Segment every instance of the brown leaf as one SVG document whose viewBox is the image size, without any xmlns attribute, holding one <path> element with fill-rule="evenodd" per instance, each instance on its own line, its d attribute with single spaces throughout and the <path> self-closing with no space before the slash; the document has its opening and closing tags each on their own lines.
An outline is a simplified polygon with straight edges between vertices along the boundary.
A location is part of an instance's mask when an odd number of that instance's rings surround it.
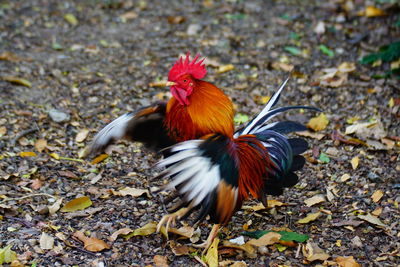
<svg viewBox="0 0 400 267">
<path fill-rule="evenodd" d="M 171 24 L 178 24 L 182 23 L 186 21 L 186 18 L 182 16 L 179 16 L 175 15 L 173 16 L 169 16 L 167 17 L 167 21 Z"/>
<path fill-rule="evenodd" d="M 137 18 L 138 14 L 135 12 L 133 11 L 129 11 L 125 13 L 121 15 L 120 14 L 120 18 L 124 20 L 129 20 Z"/>
<path fill-rule="evenodd" d="M 92 205 L 92 202 L 89 197 L 85 196 L 84 196 L 72 200 L 68 202 L 67 202 L 61 210 L 63 212 L 71 212 L 79 210 L 82 210 Z"/>
<path fill-rule="evenodd" d="M 328 259 L 330 256 L 330 255 L 326 253 L 314 243 L 310 241 L 308 241 L 307 244 L 302 246 L 302 250 L 303 254 L 307 261 L 312 262 L 312 261 L 321 260 L 323 261 Z"/>
<path fill-rule="evenodd" d="M 35 190 L 37 190 L 41 188 L 43 184 L 41 180 L 39 179 L 34 179 L 31 184 L 31 188 Z"/>
<path fill-rule="evenodd" d="M 373 201 L 374 202 L 376 203 L 380 201 L 380 200 L 383 196 L 384 195 L 382 191 L 380 190 L 376 190 L 371 197 Z"/>
<path fill-rule="evenodd" d="M 1 54 L 0 55 L 0 60 L 10 61 L 15 62 L 21 61 L 23 59 L 21 58 L 15 54 L 11 52 L 7 51 L 5 51 Z"/>
<path fill-rule="evenodd" d="M 308 131 L 302 131 L 300 132 L 296 132 L 297 135 L 306 137 L 310 137 L 314 139 L 321 140 L 324 136 L 325 138 L 325 134 L 320 133 L 316 133 Z"/>
<path fill-rule="evenodd" d="M 183 226 L 178 229 L 176 228 L 169 228 L 168 231 L 170 233 L 176 234 L 186 238 L 191 238 L 193 236 L 194 232 L 194 228 L 189 226 Z"/>
<path fill-rule="evenodd" d="M 158 267 L 166 267 L 170 266 L 168 264 L 168 260 L 166 256 L 159 255 L 155 255 L 153 258 L 155 266 Z"/>
<path fill-rule="evenodd" d="M 58 171 L 58 174 L 61 176 L 73 179 L 79 179 L 79 177 L 77 175 L 70 171 L 66 170 L 67 171 Z"/>
<path fill-rule="evenodd" d="M 113 191 L 114 196 L 115 195 L 124 196 L 130 195 L 128 196 L 137 197 L 144 195 L 142 194 L 147 194 L 148 197 L 149 195 L 149 193 L 147 189 L 140 189 L 128 187 L 126 187 L 118 191 Z"/>
<path fill-rule="evenodd" d="M 356 262 L 353 257 L 354 256 L 349 256 L 351 257 L 339 257 L 335 258 L 335 260 L 338 264 L 339 266 L 344 267 L 361 267 L 361 265 Z"/>
<path fill-rule="evenodd" d="M 274 232 L 270 232 L 257 239 L 252 239 L 247 242 L 247 244 L 250 244 L 257 247 L 262 246 L 270 245 L 273 244 L 278 243 L 281 236 L 279 233 Z"/>
<path fill-rule="evenodd" d="M 173 241 L 170 241 L 169 244 L 172 251 L 176 256 L 188 255 L 190 252 L 190 250 L 188 246 L 184 245 L 182 245 Z"/>
<path fill-rule="evenodd" d="M 38 139 L 35 143 L 35 147 L 38 152 L 41 153 L 47 146 L 47 141 L 44 139 Z"/>
<path fill-rule="evenodd" d="M 93 237 L 86 237 L 83 232 L 79 231 L 75 232 L 72 236 L 78 239 L 84 243 L 84 249 L 85 249 L 92 252 L 97 252 L 101 251 L 105 249 L 109 249 L 110 247 L 108 244 L 101 240 Z"/>
<path fill-rule="evenodd" d="M 129 228 L 123 228 L 121 229 L 120 229 L 114 232 L 108 239 L 109 241 L 113 242 L 117 239 L 119 235 L 126 235 L 134 231 L 135 230 L 133 230 Z"/>
<path fill-rule="evenodd" d="M 5 126 L 1 126 L 0 129 L 0 137 L 4 136 L 7 132 L 7 128 Z"/>
</svg>

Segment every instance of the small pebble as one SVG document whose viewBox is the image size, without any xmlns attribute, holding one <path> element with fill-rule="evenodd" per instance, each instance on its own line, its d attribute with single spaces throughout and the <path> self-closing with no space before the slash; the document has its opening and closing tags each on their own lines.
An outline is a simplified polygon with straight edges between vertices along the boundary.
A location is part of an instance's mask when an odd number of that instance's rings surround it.
<svg viewBox="0 0 400 267">
<path fill-rule="evenodd" d="M 57 123 L 64 122 L 65 122 L 69 120 L 70 118 L 69 114 L 63 112 L 56 109 L 50 109 L 48 113 L 51 118 L 54 122 L 59 122 Z"/>
</svg>

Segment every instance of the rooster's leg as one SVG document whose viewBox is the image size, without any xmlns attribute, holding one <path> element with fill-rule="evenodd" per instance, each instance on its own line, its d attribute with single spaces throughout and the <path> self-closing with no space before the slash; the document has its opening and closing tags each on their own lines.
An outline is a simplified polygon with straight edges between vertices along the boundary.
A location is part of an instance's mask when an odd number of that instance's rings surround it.
<svg viewBox="0 0 400 267">
<path fill-rule="evenodd" d="M 214 224 L 210 233 L 207 239 L 204 243 L 198 245 L 194 245 L 194 247 L 203 248 L 204 248 L 203 254 L 204 253 L 205 253 L 211 245 L 218 233 L 219 229 L 219 224 Z"/>
<path fill-rule="evenodd" d="M 170 214 L 164 215 L 162 219 L 160 221 L 157 226 L 157 233 L 159 233 L 161 229 L 161 227 L 165 224 L 167 236 L 168 236 L 168 230 L 171 224 L 172 227 L 175 223 L 176 219 L 179 219 L 187 213 L 190 209 L 189 207 L 185 207 L 187 208 L 182 208 L 175 212 Z"/>
</svg>

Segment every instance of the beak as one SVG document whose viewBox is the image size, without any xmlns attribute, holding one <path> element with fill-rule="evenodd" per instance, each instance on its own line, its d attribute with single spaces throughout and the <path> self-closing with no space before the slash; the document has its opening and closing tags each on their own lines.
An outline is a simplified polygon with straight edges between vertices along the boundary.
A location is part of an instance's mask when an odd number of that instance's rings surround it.
<svg viewBox="0 0 400 267">
<path fill-rule="evenodd" d="M 177 84 L 177 83 L 171 81 L 167 81 L 165 85 L 168 86 L 173 86 Z"/>
</svg>

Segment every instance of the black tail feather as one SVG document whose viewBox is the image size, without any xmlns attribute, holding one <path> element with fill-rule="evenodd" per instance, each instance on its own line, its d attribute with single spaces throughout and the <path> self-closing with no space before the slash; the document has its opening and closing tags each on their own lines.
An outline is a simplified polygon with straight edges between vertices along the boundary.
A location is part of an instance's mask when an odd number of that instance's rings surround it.
<svg viewBox="0 0 400 267">
<path fill-rule="evenodd" d="M 308 142 L 301 138 L 289 138 L 288 141 L 292 149 L 293 153 L 293 155 L 299 155 L 306 151 L 308 148 Z"/>
</svg>

